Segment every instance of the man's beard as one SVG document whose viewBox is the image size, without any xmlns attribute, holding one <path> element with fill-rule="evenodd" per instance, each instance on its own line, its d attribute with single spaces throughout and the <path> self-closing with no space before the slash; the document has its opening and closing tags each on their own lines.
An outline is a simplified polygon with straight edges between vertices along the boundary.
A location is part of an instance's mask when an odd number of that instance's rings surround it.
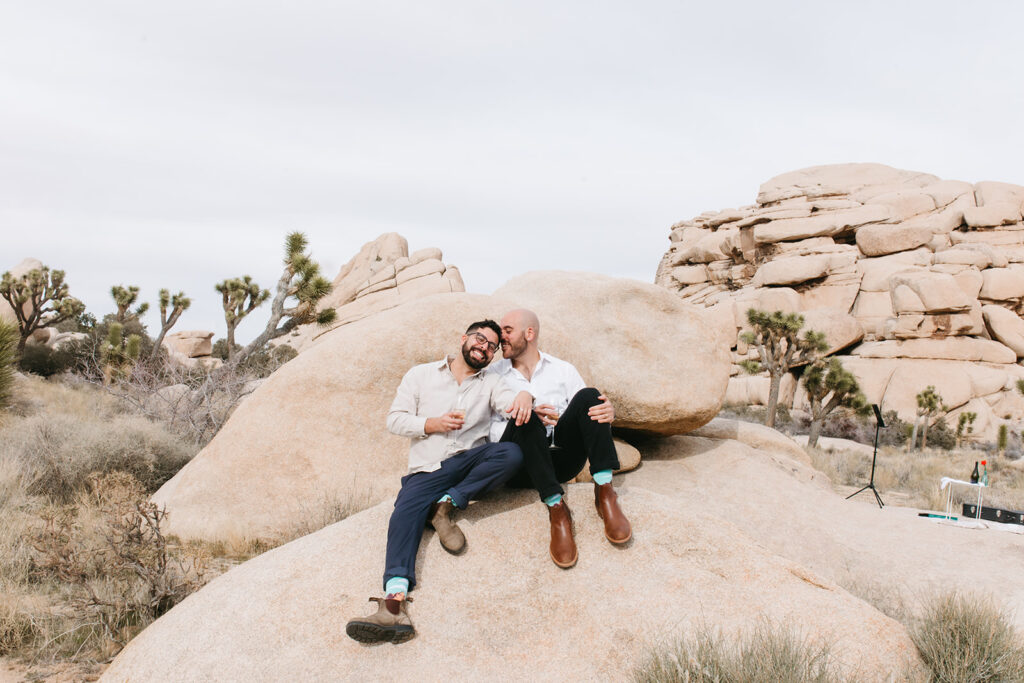
<svg viewBox="0 0 1024 683">
<path fill-rule="evenodd" d="M 467 365 L 476 370 L 479 370 L 487 366 L 490 360 L 485 352 L 467 342 L 462 346 L 462 355 Z M 482 354 L 483 358 L 482 360 L 478 360 L 471 355 L 473 350 L 477 350 Z"/>
<path fill-rule="evenodd" d="M 509 359 L 517 357 L 525 350 L 527 343 L 524 336 L 521 335 L 517 343 L 510 339 L 506 338 L 503 342 L 502 347 L 503 357 Z"/>
</svg>

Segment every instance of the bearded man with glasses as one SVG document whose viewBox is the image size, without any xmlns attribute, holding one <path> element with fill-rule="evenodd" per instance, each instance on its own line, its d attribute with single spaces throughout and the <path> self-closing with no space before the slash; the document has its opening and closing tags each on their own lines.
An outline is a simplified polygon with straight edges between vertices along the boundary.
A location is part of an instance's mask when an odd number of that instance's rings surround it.
<svg viewBox="0 0 1024 683">
<path fill-rule="evenodd" d="M 487 439 L 492 412 L 500 412 L 522 426 L 530 417 L 533 398 L 528 392 L 517 393 L 498 375 L 483 373 L 499 346 L 502 331 L 492 319 L 472 323 L 461 338 L 460 352 L 445 359 L 412 367 L 403 377 L 387 417 L 388 431 L 410 439 L 408 474 L 404 475 L 389 523 L 384 576 L 384 598 L 369 598 L 379 604 L 375 615 L 349 620 L 345 632 L 358 642 L 404 642 L 416 634 L 407 611 L 407 594 L 415 585 L 415 561 L 423 531 L 428 522 L 436 531 L 443 549 L 455 555 L 466 548 L 466 537 L 452 519 L 454 509 L 465 509 L 470 501 L 502 485 L 522 464 L 522 450 L 514 443 L 489 443 Z"/>
</svg>

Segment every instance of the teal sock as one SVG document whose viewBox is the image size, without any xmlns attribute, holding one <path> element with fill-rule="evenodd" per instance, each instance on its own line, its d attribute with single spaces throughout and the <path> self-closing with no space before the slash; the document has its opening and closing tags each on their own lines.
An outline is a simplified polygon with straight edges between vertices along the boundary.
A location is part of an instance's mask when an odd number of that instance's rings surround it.
<svg viewBox="0 0 1024 683">
<path fill-rule="evenodd" d="M 595 484 L 602 485 L 611 483 L 613 474 L 612 470 L 603 470 L 601 471 L 592 473 L 592 477 Z"/>
<path fill-rule="evenodd" d="M 402 593 L 407 593 L 409 589 L 409 580 L 405 577 L 391 577 L 386 583 L 385 588 L 385 593 L 388 595 L 392 595 Z"/>
<path fill-rule="evenodd" d="M 562 499 L 562 494 L 554 494 L 550 496 L 543 499 L 543 501 L 546 505 L 550 507 L 558 504 Z"/>
<path fill-rule="evenodd" d="M 448 502 L 452 504 L 453 506 L 457 507 L 454 501 L 450 495 L 444 494 L 437 502 L 439 503 Z"/>
</svg>

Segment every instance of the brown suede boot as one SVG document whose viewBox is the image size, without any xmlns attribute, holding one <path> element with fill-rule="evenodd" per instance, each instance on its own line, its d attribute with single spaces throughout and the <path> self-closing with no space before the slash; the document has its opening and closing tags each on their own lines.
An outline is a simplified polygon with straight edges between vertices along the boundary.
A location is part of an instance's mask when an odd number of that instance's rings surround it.
<svg viewBox="0 0 1024 683">
<path fill-rule="evenodd" d="M 562 501 L 553 506 L 548 506 L 551 533 L 550 548 L 550 555 L 556 565 L 565 569 L 572 567 L 577 563 L 578 553 L 573 534 L 573 525 L 570 511 L 565 502 Z"/>
<path fill-rule="evenodd" d="M 375 615 L 349 621 L 346 626 L 346 634 L 355 640 L 365 643 L 384 642 L 401 643 L 410 639 L 415 635 L 415 631 L 407 612 L 407 603 L 412 601 L 411 597 L 401 600 L 389 598 L 369 598 L 370 602 L 378 602 L 378 609 Z"/>
<path fill-rule="evenodd" d="M 432 506 L 429 523 L 436 531 L 443 548 L 451 554 L 459 554 L 466 548 L 466 539 L 462 531 L 452 519 L 455 507 L 450 501 L 443 501 Z"/>
<path fill-rule="evenodd" d="M 603 485 L 595 485 L 595 504 L 599 516 L 603 519 L 606 538 L 614 544 L 623 544 L 629 541 L 631 537 L 631 525 L 619 507 L 617 500 L 617 495 L 611 482 Z"/>
</svg>

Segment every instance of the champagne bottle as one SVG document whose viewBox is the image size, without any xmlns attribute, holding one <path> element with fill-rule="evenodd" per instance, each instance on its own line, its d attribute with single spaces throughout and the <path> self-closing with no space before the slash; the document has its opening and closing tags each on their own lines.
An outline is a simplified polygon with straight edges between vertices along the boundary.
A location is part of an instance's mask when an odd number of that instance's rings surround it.
<svg viewBox="0 0 1024 683">
<path fill-rule="evenodd" d="M 979 482 L 980 477 L 979 472 L 979 465 L 978 461 L 976 461 L 972 472 L 970 478 L 970 482 L 975 484 Z"/>
</svg>

